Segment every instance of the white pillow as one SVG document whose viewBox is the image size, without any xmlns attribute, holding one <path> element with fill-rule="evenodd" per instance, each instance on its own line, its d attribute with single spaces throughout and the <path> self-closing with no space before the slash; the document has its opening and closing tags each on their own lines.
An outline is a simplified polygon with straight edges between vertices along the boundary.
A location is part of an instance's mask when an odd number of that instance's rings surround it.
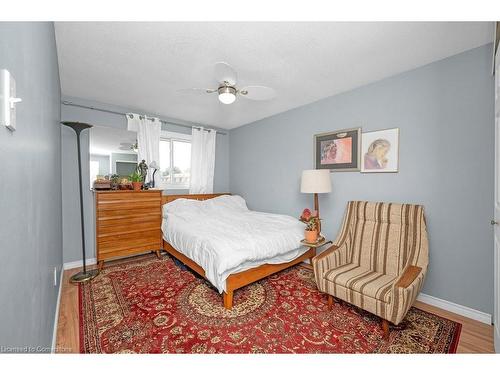
<svg viewBox="0 0 500 375">
<path fill-rule="evenodd" d="M 195 213 L 200 212 L 201 208 L 202 201 L 200 201 L 193 199 L 180 198 L 168 203 L 163 206 L 163 215 L 165 216 L 170 213 L 180 214 L 185 213 Z"/>
<path fill-rule="evenodd" d="M 168 203 L 163 206 L 163 215 L 164 217 L 171 213 L 178 215 L 187 214 L 194 214 L 209 213 L 213 211 L 227 210 L 244 212 L 242 211 L 249 211 L 245 201 L 241 196 L 235 195 L 234 196 L 228 195 L 222 195 L 208 200 L 200 201 L 193 199 L 180 198 Z"/>
<path fill-rule="evenodd" d="M 203 201 L 202 209 L 207 210 L 225 210 L 238 211 L 242 212 L 245 211 L 249 211 L 245 201 L 241 196 L 235 195 L 223 195 L 207 200 Z"/>
</svg>

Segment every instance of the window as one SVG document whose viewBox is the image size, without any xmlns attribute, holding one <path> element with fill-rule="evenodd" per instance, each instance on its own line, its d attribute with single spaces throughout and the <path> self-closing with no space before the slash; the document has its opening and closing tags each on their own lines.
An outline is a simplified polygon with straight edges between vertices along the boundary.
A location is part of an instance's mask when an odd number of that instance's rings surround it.
<svg viewBox="0 0 500 375">
<path fill-rule="evenodd" d="M 191 156 L 191 136 L 179 133 L 166 132 L 162 131 L 160 142 L 160 169 L 158 172 L 162 187 L 168 189 L 185 189 L 189 188 L 190 178 Z"/>
</svg>

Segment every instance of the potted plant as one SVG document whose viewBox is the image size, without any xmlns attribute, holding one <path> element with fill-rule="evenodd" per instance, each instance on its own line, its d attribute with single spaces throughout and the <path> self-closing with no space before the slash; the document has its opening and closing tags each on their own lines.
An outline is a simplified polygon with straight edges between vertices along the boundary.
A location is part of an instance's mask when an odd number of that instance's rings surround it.
<svg viewBox="0 0 500 375">
<path fill-rule="evenodd" d="M 318 234 L 319 220 L 318 215 L 316 211 L 311 212 L 307 207 L 302 213 L 299 220 L 306 224 L 305 233 L 305 241 L 309 243 L 316 243 L 318 239 Z"/>
<path fill-rule="evenodd" d="M 130 181 L 132 182 L 134 192 L 135 191 L 140 191 L 143 183 L 141 174 L 136 170 L 136 171 L 129 176 Z"/>
</svg>

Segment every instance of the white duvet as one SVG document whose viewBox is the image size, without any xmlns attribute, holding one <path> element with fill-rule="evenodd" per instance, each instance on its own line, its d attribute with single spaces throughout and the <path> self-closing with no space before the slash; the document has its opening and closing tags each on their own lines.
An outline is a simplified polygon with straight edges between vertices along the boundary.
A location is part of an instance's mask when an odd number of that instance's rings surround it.
<svg viewBox="0 0 500 375">
<path fill-rule="evenodd" d="M 164 239 L 176 249 L 194 261 L 204 269 L 207 278 L 220 292 L 225 291 L 227 277 L 232 274 L 267 263 L 282 263 L 290 261 L 303 254 L 307 249 L 299 244 L 303 236 L 304 226 L 295 218 L 289 216 L 250 211 L 242 197 L 226 195 L 203 201 L 199 201 L 187 199 L 179 199 L 164 205 L 162 228 Z"/>
</svg>

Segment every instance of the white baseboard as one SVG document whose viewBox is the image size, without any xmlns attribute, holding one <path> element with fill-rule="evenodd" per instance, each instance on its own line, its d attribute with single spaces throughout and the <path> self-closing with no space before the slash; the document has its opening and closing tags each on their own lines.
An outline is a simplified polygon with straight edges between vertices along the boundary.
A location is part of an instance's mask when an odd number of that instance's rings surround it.
<svg viewBox="0 0 500 375">
<path fill-rule="evenodd" d="M 64 271 L 64 267 L 62 267 L 60 271 L 59 280 L 58 290 L 58 294 L 56 302 L 55 316 L 54 318 L 53 333 L 51 349 L 51 353 L 55 353 L 57 336 L 58 321 L 59 315 L 59 311 L 61 295 L 63 277 Z"/>
<path fill-rule="evenodd" d="M 66 270 L 72 269 L 74 268 L 78 268 L 83 266 L 83 262 L 81 259 L 80 261 L 76 261 L 64 263 L 63 265 L 63 269 Z M 94 265 L 97 263 L 96 258 L 90 258 L 86 259 L 86 265 Z"/>
<path fill-rule="evenodd" d="M 497 329 L 494 329 L 494 344 L 495 352 L 498 354 L 500 354 L 500 336 Z"/>
<path fill-rule="evenodd" d="M 487 324 L 492 325 L 492 315 L 480 311 L 445 300 L 422 293 L 420 293 L 417 300 L 430 305 L 437 307 L 468 318 Z"/>
</svg>

